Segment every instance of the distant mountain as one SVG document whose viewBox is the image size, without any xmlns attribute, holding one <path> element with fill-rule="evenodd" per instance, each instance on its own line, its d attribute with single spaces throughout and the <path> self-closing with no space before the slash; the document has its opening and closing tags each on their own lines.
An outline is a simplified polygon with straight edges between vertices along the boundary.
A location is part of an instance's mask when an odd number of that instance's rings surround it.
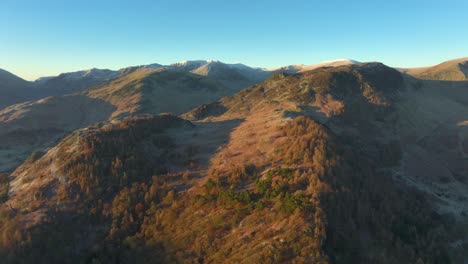
<svg viewBox="0 0 468 264">
<path fill-rule="evenodd" d="M 90 87 L 98 85 L 141 68 L 156 69 L 164 68 L 168 70 L 190 72 L 199 75 L 205 76 L 215 81 L 218 81 L 230 89 L 237 90 L 262 81 L 275 73 L 280 72 L 295 73 L 301 71 L 311 70 L 320 67 L 329 67 L 357 63 L 356 61 L 348 60 L 340 60 L 325 62 L 313 65 L 294 65 L 271 69 L 255 68 L 240 64 L 229 64 L 218 61 L 208 60 L 196 60 L 192 61 L 183 61 L 169 65 L 153 64 L 127 67 L 115 71 L 104 69 L 93 69 L 75 72 L 63 73 L 56 77 L 47 77 L 41 78 L 36 81 L 38 88 L 44 95 L 63 95 L 81 91 Z"/>
<path fill-rule="evenodd" d="M 238 64 L 227 64 L 217 61 L 198 60 L 196 61 L 185 61 L 169 65 L 153 64 L 127 67 L 115 71 L 104 69 L 93 69 L 75 72 L 63 73 L 56 77 L 46 77 L 36 80 L 35 85 L 38 91 L 45 96 L 53 96 L 69 94 L 79 92 L 91 87 L 102 84 L 108 81 L 132 72 L 139 69 L 159 69 L 163 68 L 171 71 L 190 72 L 199 75 L 206 76 L 210 79 L 221 82 L 227 87 L 236 91 L 240 89 L 263 80 L 274 73 L 267 70 L 258 69 Z"/>
<path fill-rule="evenodd" d="M 234 67 L 231 65 L 222 63 L 218 61 L 211 61 L 189 72 L 199 75 L 206 76 L 206 77 L 220 82 L 224 85 L 233 89 L 239 91 L 239 90 L 255 83 L 259 80 L 264 78 L 264 76 L 260 76 L 255 69 L 249 67 L 243 68 L 238 67 Z"/>
<path fill-rule="evenodd" d="M 173 64 L 165 67 L 169 69 L 183 71 L 188 71 L 195 74 L 206 76 L 211 79 L 218 81 L 224 84 L 225 86 L 237 91 L 248 86 L 262 81 L 278 71 L 284 71 L 281 69 L 272 69 L 274 70 L 250 67 L 240 63 L 234 64 L 229 64 L 218 61 L 208 60 L 197 60 L 195 61 L 185 61 Z"/>
<path fill-rule="evenodd" d="M 346 59 L 339 59 L 337 60 L 325 61 L 317 64 L 305 66 L 304 66 L 299 70 L 302 72 L 313 70 L 322 67 L 334 67 L 346 65 L 351 65 L 361 63 L 359 62 L 354 60 Z"/>
<path fill-rule="evenodd" d="M 333 67 L 360 63 L 356 61 L 347 59 L 328 61 L 312 65 L 291 65 L 278 68 L 269 69 L 261 68 L 254 68 L 241 64 L 227 64 L 217 61 L 187 61 L 172 65 L 171 67 L 186 69 L 191 69 L 191 72 L 197 74 L 206 76 L 215 80 L 220 81 L 226 85 L 226 86 L 241 87 L 241 88 L 261 82 L 276 73 L 281 72 L 292 74 L 312 70 L 321 67 Z"/>
<path fill-rule="evenodd" d="M 125 71 L 116 71 L 96 69 L 66 73 L 63 73 L 58 76 L 50 76 L 40 78 L 33 82 L 26 81 L 10 73 L 0 69 L 0 109 L 10 106 L 14 104 L 21 103 L 32 100 L 36 100 L 47 97 L 65 95 L 79 92 L 93 86 L 98 85 L 122 75 Z"/>
<path fill-rule="evenodd" d="M 190 61 L 184 61 L 178 62 L 170 65 L 164 66 L 171 69 L 176 69 L 182 71 L 187 71 L 189 72 L 201 67 L 212 62 L 211 60 L 194 60 Z"/>
<path fill-rule="evenodd" d="M 29 82 L 4 71 L 0 75 L 0 95 L 2 95 L 0 101 L 0 109 L 10 105 L 36 99 L 44 98 L 50 96 L 58 96 L 78 93 L 94 86 L 97 86 L 114 79 L 142 68 L 151 69 L 159 69 L 163 68 L 174 71 L 190 72 L 194 74 L 205 76 L 210 79 L 221 83 L 228 88 L 235 92 L 243 88 L 260 82 L 272 75 L 278 72 L 296 73 L 297 72 L 311 70 L 318 67 L 335 66 L 356 63 L 355 61 L 349 60 L 341 60 L 326 62 L 314 65 L 294 65 L 271 69 L 255 68 L 240 64 L 229 64 L 218 61 L 206 60 L 197 60 L 193 61 L 184 61 L 170 65 L 152 64 L 126 67 L 118 70 L 98 69 L 95 68 L 87 70 L 63 73 L 57 76 L 52 76 L 42 77 L 33 82 Z"/>
<path fill-rule="evenodd" d="M 122 73 L 119 71 L 115 71 L 104 69 L 99 69 L 93 68 L 93 69 L 75 72 L 63 73 L 55 77 L 51 77 L 41 78 L 35 81 L 36 87 L 39 93 L 45 96 L 51 96 L 64 95 L 79 92 L 87 88 L 104 83 L 105 82 L 120 76 Z"/>
<path fill-rule="evenodd" d="M 211 79 L 206 76 L 183 71 L 176 71 L 165 68 L 153 69 L 144 67 L 100 85 L 84 91 L 82 94 L 88 97 L 105 101 L 115 106 L 118 109 L 113 113 L 113 117 L 118 117 L 144 113 L 151 114 L 157 114 L 165 112 L 172 112 L 178 114 L 182 113 L 200 104 L 209 102 L 226 95 L 236 92 L 236 90 L 224 86 L 220 80 L 221 76 Z"/>
<path fill-rule="evenodd" d="M 333 67 L 346 65 L 350 65 L 359 63 L 360 62 L 348 59 L 339 59 L 337 60 L 325 61 L 320 63 L 309 65 L 300 64 L 284 66 L 279 68 L 275 68 L 266 70 L 267 72 L 271 72 L 275 73 L 279 72 L 283 72 L 287 73 L 292 74 L 299 72 L 304 72 L 316 69 L 322 67 Z"/>
<path fill-rule="evenodd" d="M 463 81 L 468 80 L 468 58 L 462 58 L 460 59 L 450 60 L 434 66 L 418 68 L 400 69 L 403 72 L 413 76 L 421 79 L 434 80 L 459 81 Z"/>
<path fill-rule="evenodd" d="M 30 100 L 37 98 L 37 96 L 32 88 L 31 83 L 20 78 L 11 73 L 4 70 L 0 69 L 0 110 L 6 106 L 13 104 Z"/>
</svg>

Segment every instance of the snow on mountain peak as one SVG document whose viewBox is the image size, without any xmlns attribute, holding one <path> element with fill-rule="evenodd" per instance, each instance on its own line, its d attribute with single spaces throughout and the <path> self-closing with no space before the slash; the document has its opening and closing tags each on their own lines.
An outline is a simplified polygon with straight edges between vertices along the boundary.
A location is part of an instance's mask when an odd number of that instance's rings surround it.
<svg viewBox="0 0 468 264">
<path fill-rule="evenodd" d="M 348 59 L 337 59 L 335 60 L 324 61 L 322 62 L 317 64 L 328 64 L 326 65 L 331 64 L 355 64 L 360 62 L 354 60 Z"/>
<path fill-rule="evenodd" d="M 305 66 L 304 65 L 300 71 L 301 72 L 309 71 L 311 70 L 322 67 L 334 67 L 346 65 L 350 65 L 359 63 L 359 62 L 354 60 L 348 59 L 338 59 L 336 60 L 324 61 L 317 64 L 316 64 Z"/>
</svg>

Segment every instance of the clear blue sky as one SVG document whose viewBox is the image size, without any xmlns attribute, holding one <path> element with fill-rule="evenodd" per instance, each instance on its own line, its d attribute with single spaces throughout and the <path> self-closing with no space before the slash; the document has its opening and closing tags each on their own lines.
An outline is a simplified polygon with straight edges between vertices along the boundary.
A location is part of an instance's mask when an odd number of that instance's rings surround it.
<svg viewBox="0 0 468 264">
<path fill-rule="evenodd" d="M 153 63 L 167 64 L 183 60 L 202 59 L 215 59 L 227 62 L 241 62 L 251 66 L 272 67 L 290 64 L 312 64 L 327 60 L 347 58 L 363 61 L 380 61 L 388 65 L 409 67 L 433 64 L 453 58 L 468 56 L 468 1 L 464 0 L 404 0 L 371 0 L 367 1 L 305 0 L 137 0 L 130 1 L 83 0 L 0 0 L 0 67 L 27 79 L 94 67 L 115 69 L 126 66 Z"/>
</svg>

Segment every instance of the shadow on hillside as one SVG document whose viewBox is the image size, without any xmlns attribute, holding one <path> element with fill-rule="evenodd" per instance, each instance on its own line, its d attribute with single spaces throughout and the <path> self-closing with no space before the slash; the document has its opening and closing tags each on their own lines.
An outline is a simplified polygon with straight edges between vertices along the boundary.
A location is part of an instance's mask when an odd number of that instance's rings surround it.
<svg viewBox="0 0 468 264">
<path fill-rule="evenodd" d="M 454 101 L 464 105 L 468 104 L 468 81 L 450 81 L 430 80 L 426 80 L 418 79 L 414 86 L 415 90 L 425 92 L 435 92 L 445 96 Z"/>
<path fill-rule="evenodd" d="M 215 156 L 221 147 L 229 142 L 231 132 L 237 128 L 246 119 L 233 119 L 229 120 L 216 121 L 202 122 L 192 122 L 195 124 L 195 128 L 176 135 L 178 148 L 183 148 L 183 151 L 189 159 L 198 165 L 204 167 L 208 166 L 211 158 Z"/>
<path fill-rule="evenodd" d="M 296 118 L 296 117 L 305 115 L 309 117 L 315 121 L 321 124 L 323 124 L 327 122 L 328 118 L 325 113 L 321 111 L 320 107 L 312 106 L 305 105 L 300 107 L 301 111 L 300 112 L 292 111 L 286 111 L 285 114 L 286 117 Z"/>
</svg>

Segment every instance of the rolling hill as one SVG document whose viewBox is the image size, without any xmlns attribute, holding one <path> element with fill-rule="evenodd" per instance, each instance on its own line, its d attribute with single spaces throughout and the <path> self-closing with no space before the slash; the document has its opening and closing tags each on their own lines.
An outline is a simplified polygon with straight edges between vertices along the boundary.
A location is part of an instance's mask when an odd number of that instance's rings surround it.
<svg viewBox="0 0 468 264">
<path fill-rule="evenodd" d="M 56 140 L 77 129 L 99 122 L 132 115 L 165 113 L 164 112 L 182 113 L 201 104 L 212 101 L 235 92 L 219 83 L 203 76 L 190 73 L 160 69 L 140 68 L 120 77 L 76 94 L 47 98 L 35 101 L 14 105 L 0 111 L 0 135 L 5 143 L 0 149 L 1 170 L 5 171 L 15 167 L 33 151 L 39 151 L 53 145 Z"/>
<path fill-rule="evenodd" d="M 462 58 L 460 59 L 450 60 L 434 66 L 428 67 L 417 68 L 407 69 L 402 69 L 402 71 L 408 74 L 418 78 L 430 80 L 460 81 L 464 81 L 468 80 L 468 58 Z"/>
<path fill-rule="evenodd" d="M 44 96 L 44 97 L 53 96 L 65 95 L 80 92 L 86 89 L 103 83 L 110 80 L 118 77 L 122 75 L 122 71 L 115 71 L 104 69 L 98 69 L 94 68 L 87 70 L 74 72 L 64 73 L 54 77 L 48 77 L 40 79 L 35 82 L 36 89 L 40 91 Z"/>
</svg>

